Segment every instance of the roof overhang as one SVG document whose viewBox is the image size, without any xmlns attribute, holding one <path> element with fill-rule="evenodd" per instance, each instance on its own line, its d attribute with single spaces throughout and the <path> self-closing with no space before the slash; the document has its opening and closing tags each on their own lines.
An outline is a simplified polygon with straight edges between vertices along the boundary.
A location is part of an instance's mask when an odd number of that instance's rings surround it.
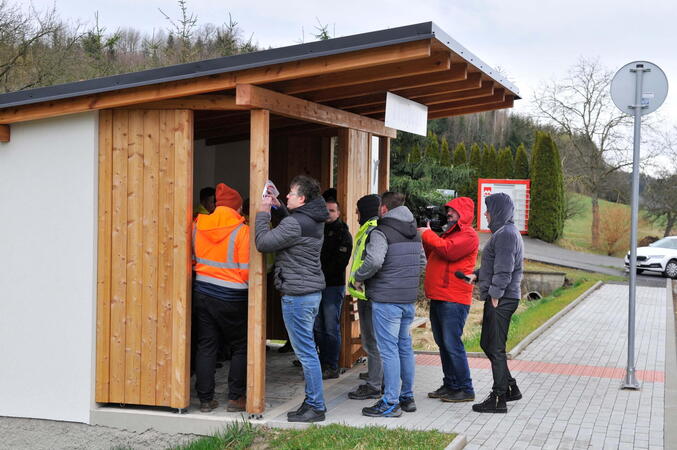
<svg viewBox="0 0 677 450">
<path fill-rule="evenodd" d="M 189 109 L 206 110 L 223 109 L 222 117 L 230 117 L 229 123 L 237 122 L 237 117 L 247 114 L 233 101 L 223 101 L 230 96 L 234 98 L 236 86 L 244 84 L 257 85 L 273 91 L 377 120 L 384 118 L 386 92 L 390 91 L 428 106 L 429 119 L 511 107 L 515 99 L 519 99 L 518 89 L 501 74 L 482 61 L 431 22 L 397 28 L 227 57 L 0 95 L 0 124 L 5 124 L 91 110 L 160 103 L 171 99 Z M 206 121 L 204 128 L 197 131 L 196 137 L 214 137 Z M 206 99 L 206 95 L 219 96 L 219 102 Z M 224 121 L 219 120 L 219 128 L 223 128 Z"/>
</svg>

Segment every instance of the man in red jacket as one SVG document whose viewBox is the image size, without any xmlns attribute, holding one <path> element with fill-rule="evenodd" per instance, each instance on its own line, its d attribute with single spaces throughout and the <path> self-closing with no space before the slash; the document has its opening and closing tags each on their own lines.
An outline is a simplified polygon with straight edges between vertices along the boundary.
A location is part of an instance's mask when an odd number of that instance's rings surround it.
<svg viewBox="0 0 677 450">
<path fill-rule="evenodd" d="M 444 375 L 442 387 L 427 395 L 431 398 L 438 398 L 446 402 L 466 402 L 473 401 L 475 397 L 466 354 L 461 338 L 472 299 L 473 286 L 455 276 L 455 272 L 459 271 L 465 274 L 473 273 L 479 248 L 479 238 L 472 226 L 474 214 L 474 201 L 464 196 L 450 200 L 445 206 L 449 224 L 445 231 L 439 236 L 428 227 L 419 229 L 428 261 L 424 283 L 426 297 L 430 298 L 430 318 L 434 339 L 439 348 Z"/>
</svg>

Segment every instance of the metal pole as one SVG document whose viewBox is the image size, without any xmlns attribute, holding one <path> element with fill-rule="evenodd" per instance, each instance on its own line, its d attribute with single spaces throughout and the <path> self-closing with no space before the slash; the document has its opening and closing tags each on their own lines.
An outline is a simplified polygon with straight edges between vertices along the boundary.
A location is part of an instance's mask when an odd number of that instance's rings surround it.
<svg viewBox="0 0 677 450">
<path fill-rule="evenodd" d="M 635 367 L 635 325 L 637 262 L 636 250 L 639 201 L 639 166 L 640 154 L 642 83 L 644 72 L 650 70 L 644 68 L 644 64 L 637 64 L 636 68 L 630 70 L 636 74 L 635 101 L 631 107 L 634 111 L 633 167 L 632 180 L 631 225 L 630 260 L 629 300 L 628 319 L 628 351 L 626 375 L 622 387 L 624 389 L 639 389 L 639 384 L 636 378 Z"/>
</svg>

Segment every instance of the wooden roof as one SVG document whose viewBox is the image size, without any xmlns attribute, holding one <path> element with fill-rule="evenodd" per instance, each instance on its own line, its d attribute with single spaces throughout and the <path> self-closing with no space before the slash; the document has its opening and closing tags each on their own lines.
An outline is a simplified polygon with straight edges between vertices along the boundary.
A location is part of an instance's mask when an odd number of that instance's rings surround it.
<svg viewBox="0 0 677 450">
<path fill-rule="evenodd" d="M 403 27 L 181 65 L 0 95 L 0 125 L 90 110 L 146 105 L 182 107 L 199 111 L 196 115 L 196 139 L 218 139 L 248 132 L 248 113 L 234 101 L 237 85 L 251 84 L 294 97 L 380 121 L 384 119 L 386 92 L 391 92 L 428 106 L 430 119 L 512 107 L 519 94 L 517 88 L 497 72 L 451 38 L 431 22 Z M 287 118 L 273 118 L 270 129 L 302 127 L 302 122 Z M 224 124 L 229 130 L 224 134 Z"/>
</svg>

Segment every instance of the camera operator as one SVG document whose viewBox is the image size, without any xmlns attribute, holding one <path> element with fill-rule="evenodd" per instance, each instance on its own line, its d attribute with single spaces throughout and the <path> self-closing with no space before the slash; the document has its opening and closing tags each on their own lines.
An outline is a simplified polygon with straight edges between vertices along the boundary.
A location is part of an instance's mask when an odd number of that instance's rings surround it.
<svg viewBox="0 0 677 450">
<path fill-rule="evenodd" d="M 475 400 L 475 396 L 466 353 L 461 337 L 472 299 L 473 286 L 455 276 L 455 272 L 472 273 L 475 266 L 479 245 L 479 238 L 472 226 L 474 215 L 474 201 L 467 197 L 458 197 L 445 204 L 448 227 L 439 237 L 430 226 L 419 228 L 428 261 L 424 284 L 426 297 L 430 299 L 430 318 L 434 339 L 439 348 L 444 377 L 442 386 L 427 395 L 431 398 L 438 398 L 446 402 L 467 402 Z"/>
</svg>

